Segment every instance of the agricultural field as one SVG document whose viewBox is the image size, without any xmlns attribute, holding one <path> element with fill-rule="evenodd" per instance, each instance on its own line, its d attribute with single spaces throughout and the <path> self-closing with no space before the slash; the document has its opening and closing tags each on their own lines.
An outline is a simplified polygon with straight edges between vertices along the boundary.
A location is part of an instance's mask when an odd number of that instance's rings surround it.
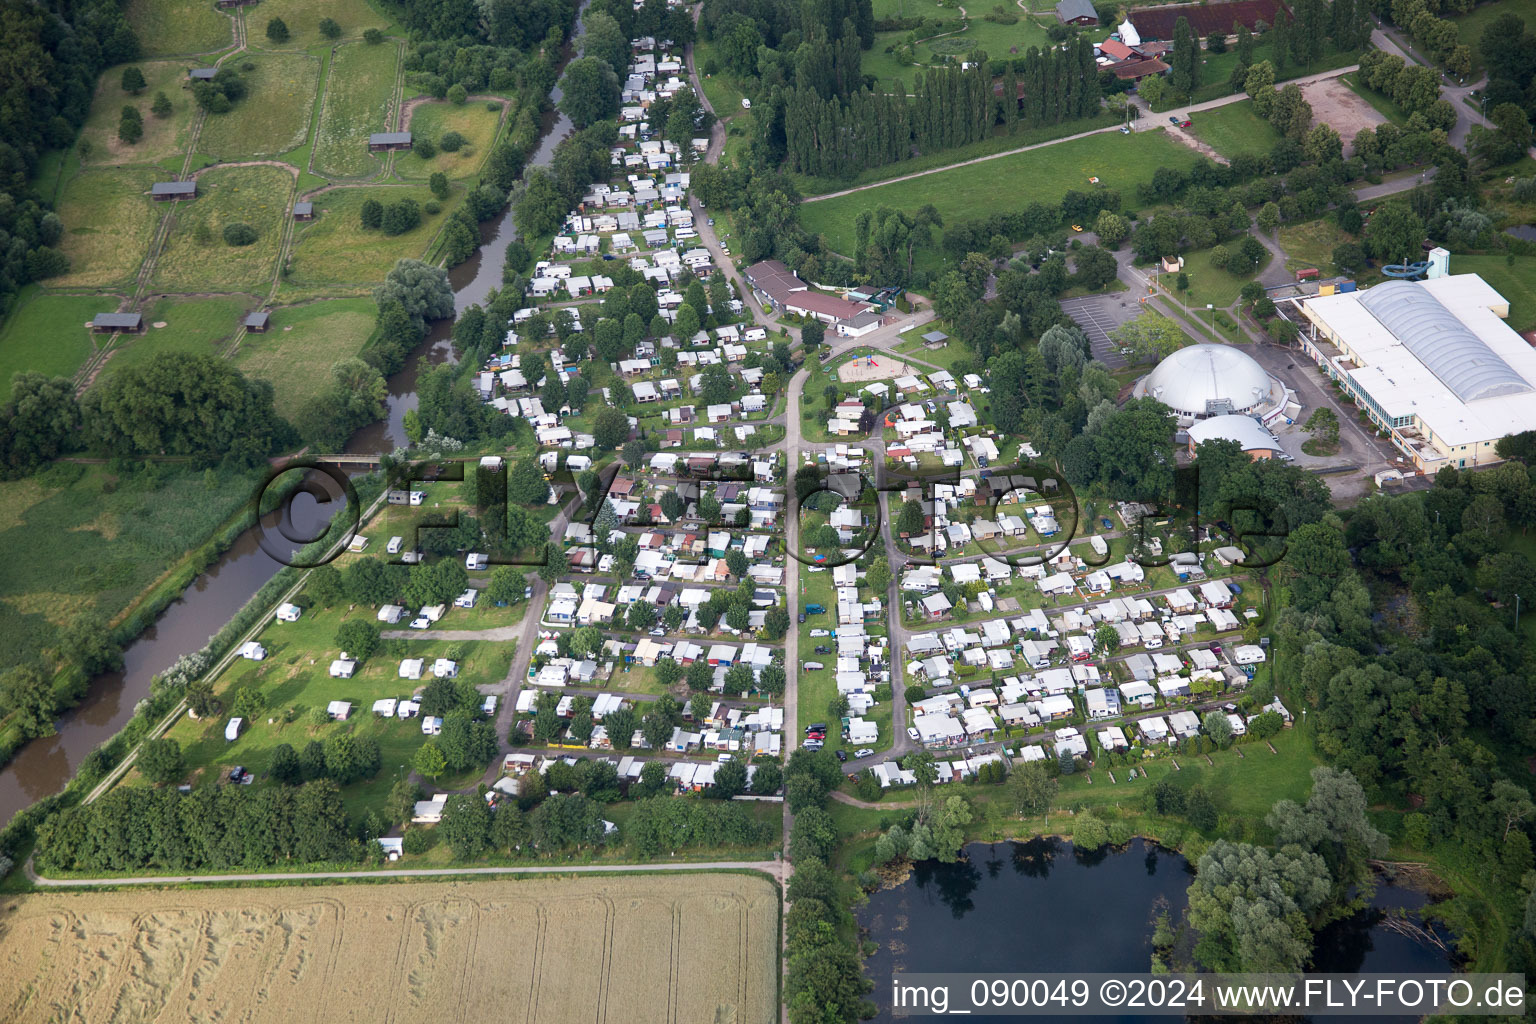
<svg viewBox="0 0 1536 1024">
<path fill-rule="evenodd" d="M 177 298 L 162 298 L 144 311 L 147 330 L 141 335 L 123 334 L 102 370 L 104 377 L 139 364 L 160 353 L 171 351 L 191 354 L 216 355 L 224 342 L 234 335 L 243 317 L 254 305 L 253 300 L 238 298 Z M 156 328 L 155 323 L 165 323 L 166 327 Z"/>
<path fill-rule="evenodd" d="M 240 62 L 241 74 L 250 92 L 227 113 L 206 117 L 198 139 L 198 151 L 224 162 L 279 155 L 302 146 L 307 138 L 320 72 L 320 59 L 307 54 L 284 53 L 280 54 L 251 54 Z M 246 63 L 253 65 L 252 71 L 243 70 Z"/>
<path fill-rule="evenodd" d="M 314 171 L 331 177 L 363 177 L 378 171 L 383 163 L 367 149 L 368 135 L 388 130 L 399 55 L 398 43 L 387 42 L 379 45 L 352 43 L 337 48 L 330 68 L 313 155 Z"/>
<path fill-rule="evenodd" d="M 1185 130 L 1229 159 L 1240 154 L 1266 156 L 1281 136 L 1270 124 L 1255 113 L 1250 99 L 1207 110 L 1199 111 L 1192 116 L 1193 127 Z"/>
<path fill-rule="evenodd" d="M 38 294 L 34 288 L 31 298 L 13 312 L 0 331 L 0 402 L 10 395 L 12 376 L 22 371 L 36 371 L 52 376 L 72 377 L 92 351 L 92 336 L 83 326 L 98 313 L 115 311 L 120 303 L 115 296 L 51 295 Z"/>
<path fill-rule="evenodd" d="M 435 198 L 424 185 L 411 187 L 386 186 L 334 188 L 312 196 L 316 215 L 315 220 L 297 225 L 291 257 L 291 271 L 284 280 L 284 285 L 299 288 L 330 284 L 356 285 L 371 288 L 382 280 L 398 258 L 420 258 L 447 215 L 452 212 L 456 198 L 452 196 L 436 216 L 423 212 L 420 226 L 398 236 L 386 236 L 378 229 L 362 229 L 360 215 L 362 204 L 371 198 L 388 205 L 410 197 L 423 207 Z"/>
<path fill-rule="evenodd" d="M 49 280 L 49 286 L 101 288 L 130 282 L 143 261 L 162 209 L 148 195 L 151 185 L 164 175 L 152 168 L 124 167 L 80 172 L 66 183 L 58 212 L 66 227 L 60 247 L 70 261 L 69 273 Z"/>
<path fill-rule="evenodd" d="M 253 480 L 249 475 L 217 473 L 207 479 L 202 472 L 165 467 L 151 477 L 136 475 L 124 483 L 104 466 L 58 463 L 38 476 L 0 483 L 0 540 L 8 554 L 6 572 L 0 575 L 0 632 L 7 640 L 0 648 L 0 670 L 37 657 L 54 642 L 55 632 L 82 611 L 93 610 L 110 619 L 167 569 L 168 564 L 203 539 L 250 498 Z"/>
<path fill-rule="evenodd" d="M 299 46 L 332 45 L 319 32 L 319 22 L 328 17 L 341 26 L 343 39 L 359 38 L 367 28 L 386 29 L 391 23 L 391 18 L 381 13 L 365 0 L 263 0 L 259 10 L 248 12 L 249 36 L 255 46 L 272 46 L 263 33 L 267 20 L 280 16 L 290 31 L 290 41 L 285 47 Z"/>
<path fill-rule="evenodd" d="M 108 69 L 98 81 L 90 113 L 81 134 L 82 141 L 88 144 L 88 156 L 81 160 L 87 167 L 154 163 L 186 152 L 195 105 L 186 84 L 189 64 L 185 60 L 137 63 L 146 80 L 146 88 L 136 95 L 124 92 L 121 87 L 122 66 Z M 144 135 L 138 142 L 130 145 L 119 141 L 117 133 L 122 110 L 126 106 L 136 107 L 143 119 Z M 172 105 L 172 113 L 163 119 L 151 113 L 151 105 L 157 92 L 164 92 Z"/>
<path fill-rule="evenodd" d="M 779 894 L 777 887 L 763 875 L 702 874 L 609 877 L 535 877 L 494 881 L 202 891 L 27 895 L 2 903 L 5 969 L 0 984 L 0 1017 L 21 1024 L 67 1017 L 101 1021 L 130 1006 L 132 1019 L 174 1023 L 238 1017 L 251 1023 L 438 1018 L 448 1006 L 461 1018 L 545 1024 L 592 1020 L 644 1024 L 676 1020 L 768 1024 L 778 1018 Z M 683 973 L 682 966 L 708 962 L 710 970 Z"/>
<path fill-rule="evenodd" d="M 359 354 L 374 328 L 375 308 L 368 299 L 332 299 L 272 311 L 272 323 L 265 334 L 247 334 L 241 341 L 235 363 L 248 376 L 271 381 L 275 390 L 275 403 L 278 414 L 291 419 L 308 399 L 321 392 L 330 379 L 330 369 L 336 362 Z"/>
<path fill-rule="evenodd" d="M 435 143 L 448 131 L 456 131 L 468 141 L 458 152 L 449 153 L 440 149 L 432 159 L 424 160 L 417 152 L 397 153 L 394 165 L 395 172 L 400 178 L 426 180 L 433 172 L 441 172 L 451 179 L 472 178 L 482 165 L 496 136 L 502 114 L 502 104 L 495 110 L 488 109 L 485 102 L 469 102 L 461 106 L 434 101 L 420 103 L 409 110 L 406 126 L 417 139 L 429 139 Z"/>
<path fill-rule="evenodd" d="M 273 166 L 214 167 L 198 176 L 199 197 L 178 203 L 174 222 L 155 267 L 153 286 L 159 290 L 193 292 L 248 290 L 266 294 L 274 277 L 284 223 L 292 204 L 293 174 Z M 231 246 L 222 238 L 225 227 L 237 223 L 245 223 L 257 231 L 257 240 L 249 245 Z"/>
<path fill-rule="evenodd" d="M 233 42 L 232 19 L 206 0 L 130 0 L 126 9 L 127 20 L 137 36 L 145 56 L 187 55 L 216 52 L 230 47 Z"/>
<path fill-rule="evenodd" d="M 1088 189 L 1090 177 L 1097 176 L 1103 186 L 1118 190 L 1127 203 L 1133 203 L 1135 186 L 1149 182 L 1159 165 L 1188 170 L 1198 155 L 1157 130 L 1126 135 L 1110 132 L 876 187 L 833 199 L 801 204 L 801 220 L 809 232 L 826 234 L 828 244 L 839 253 L 852 254 L 854 243 L 854 221 L 860 212 L 883 205 L 911 211 L 931 201 L 947 223 L 985 216 L 998 209 L 999 198 L 1012 196 L 1015 206 L 1032 199 L 1052 204 L 1070 189 Z M 1032 183 L 1027 197 L 1019 192 L 1018 182 Z"/>
</svg>

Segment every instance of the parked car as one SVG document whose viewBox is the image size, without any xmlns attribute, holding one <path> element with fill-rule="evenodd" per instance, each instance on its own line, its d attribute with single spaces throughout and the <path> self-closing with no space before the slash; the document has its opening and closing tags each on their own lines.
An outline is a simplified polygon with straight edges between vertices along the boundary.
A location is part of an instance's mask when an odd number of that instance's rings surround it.
<svg viewBox="0 0 1536 1024">
<path fill-rule="evenodd" d="M 808 568 L 808 571 L 814 573 L 825 572 L 826 568 L 823 566 L 812 566 Z"/>
<path fill-rule="evenodd" d="M 1229 583 L 1228 585 L 1234 594 L 1241 595 L 1243 592 L 1241 585 L 1236 583 Z"/>
<path fill-rule="evenodd" d="M 831 647 L 824 645 L 818 645 L 814 647 L 814 653 L 819 654 L 829 654 L 831 651 Z"/>
<path fill-rule="evenodd" d="M 229 781 L 232 783 L 240 783 L 247 774 L 245 769 L 241 766 L 233 766 L 229 773 Z"/>
<path fill-rule="evenodd" d="M 1127 125 L 1122 125 L 1119 130 L 1123 134 L 1130 134 L 1132 129 Z"/>
<path fill-rule="evenodd" d="M 802 611 L 798 616 L 798 622 L 803 625 L 806 621 L 806 614 Z"/>
<path fill-rule="evenodd" d="M 820 740 L 808 740 L 804 745 L 804 749 L 811 751 L 817 751 L 823 748 L 824 743 Z"/>
<path fill-rule="evenodd" d="M 524 597 L 525 600 L 530 600 L 532 596 L 533 590 L 532 586 L 525 586 Z"/>
<path fill-rule="evenodd" d="M 826 629 L 813 629 L 810 633 L 811 637 L 815 638 L 822 637 L 826 637 L 831 635 L 831 631 Z M 805 619 L 803 612 L 799 619 L 803 623 Z"/>
<path fill-rule="evenodd" d="M 411 629 L 420 630 L 428 629 L 431 625 L 431 621 L 425 616 L 414 619 L 409 625 Z"/>
<path fill-rule="evenodd" d="M 1180 125 L 1180 118 L 1176 115 L 1171 115 L 1168 120 L 1172 124 L 1176 126 Z"/>
<path fill-rule="evenodd" d="M 666 635 L 666 629 L 659 627 L 649 630 L 649 635 L 656 637 L 661 637 Z"/>
<path fill-rule="evenodd" d="M 808 735 L 814 732 L 820 732 L 824 733 L 827 727 L 824 723 L 814 723 L 805 727 L 805 731 Z"/>
<path fill-rule="evenodd" d="M 875 752 L 870 748 L 861 748 L 855 752 L 854 756 L 857 758 L 861 758 L 870 756 Z"/>
<path fill-rule="evenodd" d="M 1186 119 L 1179 123 L 1181 128 L 1188 128 L 1192 127 L 1192 120 Z"/>
<path fill-rule="evenodd" d="M 835 753 L 835 755 L 840 762 L 846 762 L 848 758 L 846 751 L 842 749 L 838 749 Z"/>
<path fill-rule="evenodd" d="M 710 226 L 714 226 L 715 222 L 714 218 L 711 217 L 707 219 L 707 224 Z"/>
<path fill-rule="evenodd" d="M 1219 642 L 1212 642 L 1209 646 L 1210 652 L 1218 656 L 1222 655 L 1223 648 Z"/>
<path fill-rule="evenodd" d="M 908 726 L 906 731 L 910 739 L 917 740 L 921 737 L 918 731 L 914 726 Z"/>
</svg>

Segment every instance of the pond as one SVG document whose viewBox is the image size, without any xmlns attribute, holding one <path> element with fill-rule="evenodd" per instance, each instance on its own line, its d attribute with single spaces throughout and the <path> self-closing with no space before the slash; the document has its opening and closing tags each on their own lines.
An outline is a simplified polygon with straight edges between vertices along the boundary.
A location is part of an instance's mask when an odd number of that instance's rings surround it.
<svg viewBox="0 0 1536 1024">
<path fill-rule="evenodd" d="M 880 948 L 865 961 L 866 974 L 876 985 L 870 996 L 880 1009 L 876 1021 L 891 1022 L 890 981 L 893 972 L 1149 972 L 1154 919 L 1165 909 L 1176 922 L 1186 907 L 1185 891 L 1194 873 L 1185 858 L 1139 839 L 1120 849 L 1078 855 L 1070 843 L 1048 838 L 1028 842 L 969 845 L 958 863 L 919 863 L 904 884 L 874 894 L 858 915 L 860 925 Z M 1330 972 L 1441 972 L 1453 969 L 1445 949 L 1389 922 L 1391 908 L 1404 907 L 1412 923 L 1428 899 L 1421 893 L 1380 882 L 1371 909 L 1329 926 L 1317 937 L 1316 970 Z M 968 1020 L 1016 1021 L 1021 1018 L 967 1016 Z M 1437 930 L 1436 939 L 1449 945 L 1449 936 Z M 1141 1020 L 1130 1016 L 1094 1020 Z"/>
</svg>

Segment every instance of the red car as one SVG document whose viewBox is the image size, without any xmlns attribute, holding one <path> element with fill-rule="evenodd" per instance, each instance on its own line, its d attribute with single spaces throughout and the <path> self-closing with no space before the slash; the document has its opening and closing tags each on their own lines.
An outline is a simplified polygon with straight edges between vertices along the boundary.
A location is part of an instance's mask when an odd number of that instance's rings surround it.
<svg viewBox="0 0 1536 1024">
<path fill-rule="evenodd" d="M 1192 121 L 1187 119 L 1180 123 L 1180 128 L 1188 128 L 1192 127 Z"/>
</svg>

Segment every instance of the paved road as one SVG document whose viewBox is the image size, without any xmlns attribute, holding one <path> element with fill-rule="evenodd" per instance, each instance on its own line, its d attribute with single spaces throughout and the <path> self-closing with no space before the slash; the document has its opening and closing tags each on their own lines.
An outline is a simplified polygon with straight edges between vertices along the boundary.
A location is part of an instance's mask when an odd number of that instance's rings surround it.
<svg viewBox="0 0 1536 1024">
<path fill-rule="evenodd" d="M 783 881 L 785 866 L 779 861 L 669 862 L 631 864 L 587 864 L 489 867 L 425 868 L 314 872 L 210 874 L 89 879 L 54 879 L 37 875 L 30 858 L 23 869 L 31 882 L 44 888 L 102 888 L 124 886 L 162 886 L 192 884 L 218 884 L 236 882 L 264 883 L 306 881 L 350 880 L 362 878 L 399 879 L 475 875 L 602 873 L 648 871 L 683 871 L 754 870 L 761 871 Z"/>
</svg>

